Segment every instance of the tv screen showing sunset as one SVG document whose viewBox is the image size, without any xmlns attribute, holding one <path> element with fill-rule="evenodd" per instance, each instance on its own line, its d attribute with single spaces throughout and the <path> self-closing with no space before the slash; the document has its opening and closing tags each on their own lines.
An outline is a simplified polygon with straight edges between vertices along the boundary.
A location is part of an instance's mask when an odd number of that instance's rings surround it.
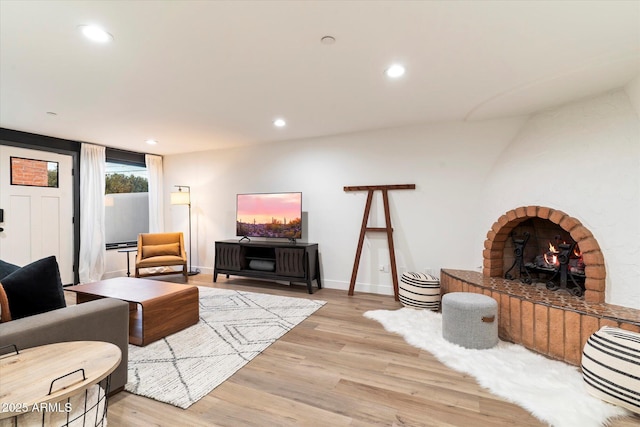
<svg viewBox="0 0 640 427">
<path fill-rule="evenodd" d="M 276 193 L 272 194 L 237 194 L 237 235 L 252 237 L 278 237 L 294 239 L 299 239 L 302 235 L 301 221 L 302 199 L 302 193 Z"/>
</svg>

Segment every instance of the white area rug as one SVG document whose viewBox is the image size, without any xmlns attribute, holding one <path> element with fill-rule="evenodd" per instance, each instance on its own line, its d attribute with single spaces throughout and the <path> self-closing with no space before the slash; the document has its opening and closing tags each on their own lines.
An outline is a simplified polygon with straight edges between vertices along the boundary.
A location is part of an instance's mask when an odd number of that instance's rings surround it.
<svg viewBox="0 0 640 427">
<path fill-rule="evenodd" d="M 124 387 L 127 391 L 177 406 L 185 409 L 207 394 L 282 336 L 326 303 L 322 301 L 203 287 L 199 287 L 200 321 L 195 325 L 144 347 L 129 345 L 128 384 Z"/>
<path fill-rule="evenodd" d="M 387 331 L 400 334 L 411 345 L 430 352 L 448 367 L 473 376 L 481 386 L 508 401 L 523 407 L 540 420 L 556 427 L 596 427 L 606 425 L 607 418 L 630 415 L 626 410 L 606 403 L 588 394 L 584 387 L 582 376 L 578 368 L 565 363 L 548 359 L 519 345 L 500 341 L 498 345 L 492 349 L 480 350 L 469 349 L 450 343 L 442 338 L 442 315 L 431 311 L 403 308 L 395 311 L 383 310 L 368 311 L 363 316 L 380 322 Z"/>
</svg>

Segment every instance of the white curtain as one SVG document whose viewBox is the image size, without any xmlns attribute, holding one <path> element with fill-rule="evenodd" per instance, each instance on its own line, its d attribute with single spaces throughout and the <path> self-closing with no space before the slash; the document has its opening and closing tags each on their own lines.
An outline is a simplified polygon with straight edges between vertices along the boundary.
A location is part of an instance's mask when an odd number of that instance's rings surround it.
<svg viewBox="0 0 640 427">
<path fill-rule="evenodd" d="M 148 173 L 148 188 L 149 210 L 149 233 L 157 233 L 164 232 L 164 225 L 163 186 L 163 165 L 161 156 L 152 155 L 146 154 L 145 161 Z"/>
<path fill-rule="evenodd" d="M 80 243 L 79 266 L 79 279 L 81 284 L 101 280 L 105 270 L 106 245 L 105 232 L 105 211 L 104 207 L 105 189 L 105 170 L 106 166 L 105 147 L 97 146 L 83 143 L 81 147 L 80 166 Z"/>
</svg>

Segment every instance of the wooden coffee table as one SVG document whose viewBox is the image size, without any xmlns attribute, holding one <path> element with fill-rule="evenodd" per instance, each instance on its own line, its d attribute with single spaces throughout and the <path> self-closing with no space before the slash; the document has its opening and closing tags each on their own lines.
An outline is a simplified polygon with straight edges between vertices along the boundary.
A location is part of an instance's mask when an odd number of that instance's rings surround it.
<svg viewBox="0 0 640 427">
<path fill-rule="evenodd" d="M 150 343 L 195 324 L 199 321 L 198 287 L 192 286 L 139 278 L 119 277 L 81 285 L 66 287 L 65 290 L 75 292 L 77 304 L 97 299 L 110 297 L 127 301 L 130 305 L 129 332 L 129 343 L 140 346 L 144 346 Z"/>
</svg>

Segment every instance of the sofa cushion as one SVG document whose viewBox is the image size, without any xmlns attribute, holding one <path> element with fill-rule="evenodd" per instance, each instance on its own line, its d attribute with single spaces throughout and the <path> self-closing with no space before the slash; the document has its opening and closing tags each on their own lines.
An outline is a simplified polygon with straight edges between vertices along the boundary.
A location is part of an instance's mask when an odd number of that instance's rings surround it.
<svg viewBox="0 0 640 427">
<path fill-rule="evenodd" d="M 1 284 L 7 297 L 10 316 L 12 320 L 46 312 L 60 308 L 66 307 L 58 265 L 54 255 L 34 262 L 16 270 L 2 279 Z M 3 317 L 6 317 L 3 309 Z"/>
<path fill-rule="evenodd" d="M 174 243 L 163 244 L 153 245 L 144 245 L 142 248 L 142 258 L 148 258 L 158 256 L 163 256 L 167 255 L 172 256 L 180 256 L 180 250 L 179 243 Z"/>
<path fill-rule="evenodd" d="M 0 280 L 1 280 L 6 276 L 19 269 L 20 267 L 16 265 L 8 263 L 4 261 L 0 260 Z"/>
</svg>

